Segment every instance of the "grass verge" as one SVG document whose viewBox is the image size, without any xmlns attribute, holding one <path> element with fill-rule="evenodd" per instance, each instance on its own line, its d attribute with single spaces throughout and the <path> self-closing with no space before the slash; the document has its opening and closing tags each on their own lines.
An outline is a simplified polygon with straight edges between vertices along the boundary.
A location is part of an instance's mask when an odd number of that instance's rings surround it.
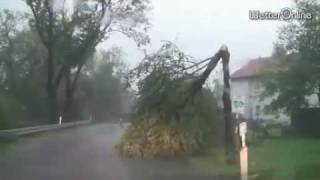
<svg viewBox="0 0 320 180">
<path fill-rule="evenodd" d="M 8 139 L 2 138 L 4 139 L 0 139 L 0 152 L 4 152 L 10 150 L 10 148 L 14 147 L 17 143 L 19 141 L 16 139 Z"/>
<path fill-rule="evenodd" d="M 291 139 L 270 139 L 260 146 L 253 146 L 249 147 L 249 175 L 252 179 L 259 180 L 257 179 L 284 180 L 320 180 L 320 139 L 313 139 L 293 138 Z M 220 150 L 210 150 L 206 156 L 196 157 L 190 158 L 190 162 L 196 167 L 214 176 L 233 177 L 237 177 L 239 174 L 239 165 L 234 165 L 230 166 L 224 162 L 224 153 Z"/>
</svg>

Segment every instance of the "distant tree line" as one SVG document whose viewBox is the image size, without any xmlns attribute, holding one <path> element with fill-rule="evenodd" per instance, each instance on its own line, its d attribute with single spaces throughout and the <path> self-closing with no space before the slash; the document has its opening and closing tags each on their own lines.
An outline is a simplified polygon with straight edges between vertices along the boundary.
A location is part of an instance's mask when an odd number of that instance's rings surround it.
<svg viewBox="0 0 320 180">
<path fill-rule="evenodd" d="M 147 33 L 149 25 L 147 14 L 151 4 L 146 0 L 116 1 L 106 0 L 78 1 L 71 5 L 52 0 L 26 0 L 29 11 L 25 12 L 20 12 L 8 10 L 1 10 L 0 17 L 0 128 L 16 127 L 37 124 L 56 123 L 60 115 L 67 121 L 77 120 L 91 116 L 102 120 L 108 114 L 117 114 L 121 108 L 121 97 L 129 97 L 123 89 L 123 74 L 125 70 L 123 51 L 116 47 L 106 51 L 97 51 L 98 44 L 109 39 L 115 33 L 120 33 L 134 40 L 138 46 L 147 44 L 149 40 Z"/>
</svg>

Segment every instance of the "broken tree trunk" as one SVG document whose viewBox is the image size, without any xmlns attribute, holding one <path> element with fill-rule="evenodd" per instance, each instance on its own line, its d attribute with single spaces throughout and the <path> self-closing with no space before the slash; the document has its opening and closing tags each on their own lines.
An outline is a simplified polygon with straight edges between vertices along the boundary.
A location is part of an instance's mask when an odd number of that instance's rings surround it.
<svg viewBox="0 0 320 180">
<path fill-rule="evenodd" d="M 236 141 L 237 137 L 236 130 L 236 125 L 235 120 L 233 120 L 232 112 L 231 95 L 230 80 L 229 63 L 230 55 L 228 51 L 226 50 L 227 51 L 223 51 L 222 56 L 223 69 L 224 77 L 224 83 L 223 100 L 224 110 L 225 130 L 225 151 L 228 164 L 229 163 L 233 163 L 237 162 L 237 152 Z"/>
<path fill-rule="evenodd" d="M 233 121 L 232 111 L 231 98 L 230 91 L 231 93 L 230 83 L 229 62 L 230 54 L 227 47 L 226 46 L 222 46 L 218 52 L 212 57 L 210 58 L 210 62 L 205 70 L 198 79 L 194 81 L 191 94 L 193 96 L 201 89 L 206 80 L 214 69 L 221 58 L 222 58 L 224 78 L 224 90 L 222 99 L 223 101 L 224 109 L 225 131 L 225 149 L 226 157 L 227 162 L 232 163 L 238 162 L 237 161 L 238 157 L 237 159 L 236 134 L 235 130 L 236 128 L 236 124 L 234 120 Z"/>
<path fill-rule="evenodd" d="M 223 56 L 225 56 L 225 54 L 229 54 L 228 50 L 226 46 L 222 46 L 217 53 L 213 56 L 209 58 L 210 60 L 204 72 L 193 82 L 192 89 L 191 93 L 192 97 L 199 91 L 200 91 L 203 85 L 211 73 L 215 68 L 217 64 L 222 57 Z"/>
</svg>

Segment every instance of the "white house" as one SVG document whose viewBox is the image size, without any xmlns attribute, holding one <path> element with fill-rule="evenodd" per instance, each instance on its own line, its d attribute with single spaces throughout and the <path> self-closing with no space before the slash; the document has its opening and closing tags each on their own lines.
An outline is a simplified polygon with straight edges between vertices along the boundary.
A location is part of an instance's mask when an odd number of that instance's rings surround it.
<svg viewBox="0 0 320 180">
<path fill-rule="evenodd" d="M 273 122 L 285 124 L 287 125 L 290 124 L 290 117 L 282 111 L 271 113 L 267 113 L 264 111 L 264 107 L 271 102 L 274 97 L 266 98 L 261 101 L 260 95 L 263 90 L 261 79 L 259 77 L 260 72 L 268 68 L 274 68 L 276 61 L 269 57 L 259 58 L 251 60 L 247 64 L 236 71 L 231 75 L 231 97 L 241 97 L 245 103 L 244 112 L 244 117 L 248 120 L 260 120 L 267 121 L 271 123 Z"/>
</svg>

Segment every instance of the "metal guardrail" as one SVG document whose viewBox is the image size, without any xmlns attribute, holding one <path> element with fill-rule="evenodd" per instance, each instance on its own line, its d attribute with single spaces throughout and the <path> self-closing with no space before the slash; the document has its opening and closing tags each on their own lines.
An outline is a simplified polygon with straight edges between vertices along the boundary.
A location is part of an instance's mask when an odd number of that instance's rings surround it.
<svg viewBox="0 0 320 180">
<path fill-rule="evenodd" d="M 74 127 L 88 124 L 92 121 L 88 120 L 86 121 L 81 121 L 71 122 L 60 124 L 56 124 L 44 125 L 29 127 L 13 129 L 4 130 L 0 130 L 0 138 L 13 138 L 25 135 L 27 135 L 42 132 L 54 130 L 59 129 Z"/>
</svg>

